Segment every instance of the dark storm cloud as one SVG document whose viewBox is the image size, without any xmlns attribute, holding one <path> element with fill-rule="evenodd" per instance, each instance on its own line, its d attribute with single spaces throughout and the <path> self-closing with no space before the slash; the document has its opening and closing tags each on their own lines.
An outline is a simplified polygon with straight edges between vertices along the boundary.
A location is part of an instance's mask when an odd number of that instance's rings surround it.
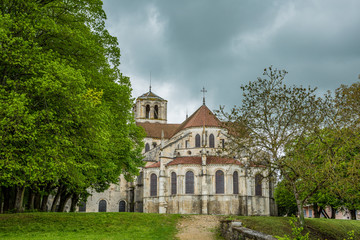
<svg viewBox="0 0 360 240">
<path fill-rule="evenodd" d="M 212 109 L 217 109 L 219 105 L 231 106 L 240 103 L 240 85 L 253 80 L 262 75 L 262 70 L 270 65 L 288 71 L 287 83 L 308 86 L 319 87 L 319 93 L 334 89 L 341 84 L 350 84 L 356 81 L 360 70 L 360 33 L 359 29 L 360 17 L 360 1 L 298 0 L 300 1 L 278 0 L 219 1 L 199 0 L 176 1 L 164 0 L 160 1 L 152 0 L 104 0 L 104 8 L 108 17 L 107 25 L 111 34 L 118 37 L 122 55 L 121 72 L 131 77 L 135 97 L 147 91 L 149 83 L 149 72 L 152 72 L 153 91 L 168 100 L 170 122 L 179 122 L 183 120 L 187 110 L 190 114 L 202 103 L 200 90 L 204 85 L 207 89 L 207 105 Z"/>
</svg>

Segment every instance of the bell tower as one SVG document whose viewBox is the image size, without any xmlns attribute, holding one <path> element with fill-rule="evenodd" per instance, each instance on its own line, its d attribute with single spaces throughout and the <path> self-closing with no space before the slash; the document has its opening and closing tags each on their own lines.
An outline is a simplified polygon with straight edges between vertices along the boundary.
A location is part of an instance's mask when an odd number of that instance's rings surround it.
<svg viewBox="0 0 360 240">
<path fill-rule="evenodd" d="M 136 123 L 137 122 L 141 122 L 160 123 L 167 123 L 167 100 L 164 99 L 155 94 L 151 91 L 151 86 L 148 93 L 143 94 L 136 99 L 136 102 L 134 110 Z"/>
</svg>

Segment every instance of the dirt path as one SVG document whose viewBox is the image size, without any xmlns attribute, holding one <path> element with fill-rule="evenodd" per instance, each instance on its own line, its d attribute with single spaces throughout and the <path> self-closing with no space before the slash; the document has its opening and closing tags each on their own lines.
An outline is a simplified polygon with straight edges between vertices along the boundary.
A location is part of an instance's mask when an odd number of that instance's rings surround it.
<svg viewBox="0 0 360 240">
<path fill-rule="evenodd" d="M 216 227 L 218 227 L 220 223 L 220 216 L 208 215 L 189 215 L 184 217 L 182 220 L 181 219 L 176 227 L 180 230 L 176 236 L 180 240 L 208 240 L 215 239 L 216 233 Z"/>
</svg>

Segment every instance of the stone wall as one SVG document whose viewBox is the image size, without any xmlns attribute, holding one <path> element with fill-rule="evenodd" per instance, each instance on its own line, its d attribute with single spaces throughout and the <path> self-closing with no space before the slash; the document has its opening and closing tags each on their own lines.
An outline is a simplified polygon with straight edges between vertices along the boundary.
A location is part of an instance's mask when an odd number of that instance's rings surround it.
<svg viewBox="0 0 360 240">
<path fill-rule="evenodd" d="M 221 221 L 221 233 L 223 237 L 227 240 L 236 240 L 240 239 L 245 240 L 277 240 L 273 236 L 269 235 L 259 232 L 243 227 L 242 226 L 241 222 L 239 222 L 228 220 L 223 220 L 225 221 Z"/>
</svg>

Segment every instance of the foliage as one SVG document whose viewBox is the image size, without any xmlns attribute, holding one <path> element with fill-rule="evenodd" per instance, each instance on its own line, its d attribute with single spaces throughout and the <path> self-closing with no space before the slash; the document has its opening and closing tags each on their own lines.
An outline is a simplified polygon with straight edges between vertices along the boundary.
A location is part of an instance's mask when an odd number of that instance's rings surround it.
<svg viewBox="0 0 360 240">
<path fill-rule="evenodd" d="M 360 143 L 359 119 L 360 113 L 360 83 L 356 83 L 349 86 L 342 86 L 336 90 L 334 97 L 328 94 L 322 98 L 316 97 L 315 89 L 294 86 L 290 87 L 283 83 L 287 72 L 270 67 L 264 70 L 265 79 L 261 78 L 241 87 L 243 94 L 242 106 L 235 107 L 228 113 L 222 108 L 217 113 L 224 121 L 229 130 L 230 138 L 226 152 L 250 162 L 250 166 L 262 165 L 266 167 L 269 176 L 273 171 L 280 174 L 282 180 L 288 189 L 292 191 L 295 197 L 301 224 L 304 226 L 304 217 L 302 209 L 305 203 L 323 204 L 319 201 L 330 202 L 338 207 L 339 203 L 336 198 L 342 197 L 341 203 L 354 211 L 359 205 L 360 159 L 359 155 Z"/>
<path fill-rule="evenodd" d="M 291 235 L 293 236 L 284 235 L 284 237 L 276 237 L 277 239 L 282 240 L 309 240 L 309 232 L 304 235 L 302 235 L 302 233 L 304 229 L 302 226 L 298 226 L 298 220 L 295 218 L 297 217 L 291 217 L 289 221 L 289 223 L 291 227 L 292 232 Z"/>
<path fill-rule="evenodd" d="M 173 239 L 176 233 L 176 225 L 181 215 L 173 214 L 169 215 L 165 214 L 122 213 L 24 213 L 22 214 L 6 214 L 0 215 L 0 239 L 7 239 Z"/>
<path fill-rule="evenodd" d="M 319 128 L 325 116 L 323 107 L 326 106 L 323 99 L 317 97 L 315 94 L 316 89 L 293 86 L 290 87 L 282 82 L 287 74 L 286 70 L 278 70 L 271 67 L 265 69 L 263 74 L 266 78 L 260 78 L 241 87 L 243 93 L 243 97 L 241 106 L 232 108 L 229 113 L 225 112 L 224 107 L 217 111 L 218 116 L 226 123 L 230 133 L 230 141 L 226 150 L 229 153 L 250 162 L 250 165 L 263 165 L 267 167 L 268 175 L 273 175 L 273 172 L 280 173 L 286 180 L 292 184 L 291 188 L 294 193 L 302 221 L 303 225 L 302 205 L 298 191 L 294 184 L 299 179 L 297 171 L 295 174 L 289 172 L 289 165 L 284 160 L 286 147 L 297 139 L 303 138 L 310 132 L 312 132 Z M 308 171 L 319 170 L 323 169 L 320 166 L 314 170 L 313 164 L 297 162 L 304 172 L 310 176 L 315 176 Z M 309 195 L 323 184 L 321 181 L 314 181 L 312 188 L 309 192 Z M 321 173 L 319 177 L 328 175 Z"/>
<path fill-rule="evenodd" d="M 64 197 L 73 194 L 78 195 L 84 193 L 89 186 L 101 192 L 117 180 L 121 172 L 129 178 L 138 172 L 138 167 L 142 165 L 141 154 L 143 132 L 135 125 L 131 111 L 132 107 L 130 80 L 121 74 L 118 69 L 120 53 L 116 38 L 111 36 L 105 28 L 105 16 L 101 0 L 70 1 L 58 0 L 39 1 L 5 0 L 0 3 L 0 106 L 0 182 L 4 195 L 11 188 L 15 188 L 16 196 L 15 207 L 19 212 L 22 205 L 22 197 L 27 187 L 38 194 L 45 195 L 55 190 Z"/>
<path fill-rule="evenodd" d="M 274 195 L 276 203 L 278 207 L 278 212 L 279 216 L 283 216 L 286 215 L 288 216 L 295 215 L 297 211 L 297 207 L 296 200 L 293 193 L 285 183 L 285 181 L 280 181 L 282 182 L 278 183 L 275 189 Z"/>
</svg>

